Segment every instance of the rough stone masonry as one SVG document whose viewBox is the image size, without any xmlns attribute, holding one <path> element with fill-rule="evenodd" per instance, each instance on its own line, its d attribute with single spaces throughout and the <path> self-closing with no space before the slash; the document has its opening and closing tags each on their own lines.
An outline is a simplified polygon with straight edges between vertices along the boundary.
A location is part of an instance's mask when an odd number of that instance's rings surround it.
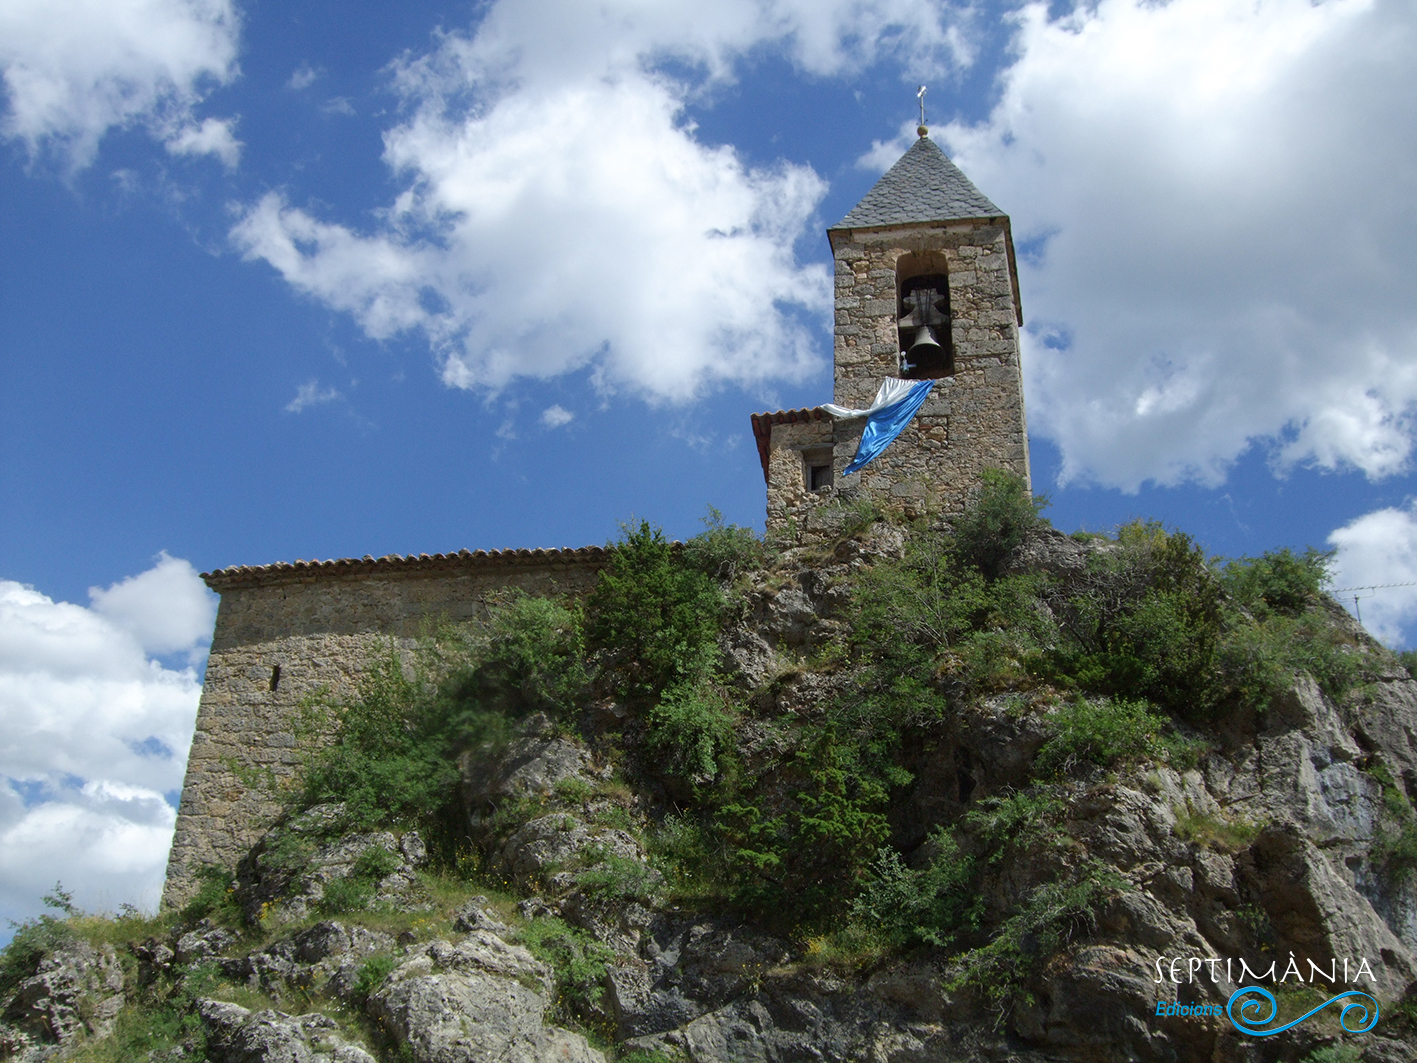
<svg viewBox="0 0 1417 1063">
<path fill-rule="evenodd" d="M 278 816 L 277 794 L 296 768 L 296 720 L 302 700 L 323 690 L 336 697 L 351 694 L 362 670 L 391 648 L 409 647 L 430 622 L 473 620 L 495 592 L 513 588 L 534 594 L 580 593 L 589 588 L 608 557 L 602 548 L 573 550 L 515 550 L 235 567 L 204 574 L 204 580 L 222 596 L 169 859 L 163 902 L 167 906 L 183 905 L 199 884 L 197 874 L 204 865 L 234 866 Z"/>
<path fill-rule="evenodd" d="M 1029 466 L 1018 331 L 1022 321 L 1010 220 L 970 182 L 924 134 L 845 218 L 828 231 L 835 262 L 834 404 L 859 409 L 870 405 L 883 379 L 899 375 L 936 381 L 931 394 L 914 420 L 879 458 L 858 473 L 846 476 L 865 422 L 834 418 L 821 407 L 754 415 L 753 424 L 767 486 L 767 528 L 778 534 L 811 528 L 829 503 L 866 497 L 882 510 L 912 517 L 961 512 L 988 467 L 1010 471 L 1028 480 Z M 938 337 L 945 350 L 939 365 L 903 368 L 902 356 L 917 333 L 903 325 L 911 309 L 911 285 L 932 279 L 946 287 L 948 328 Z"/>
</svg>

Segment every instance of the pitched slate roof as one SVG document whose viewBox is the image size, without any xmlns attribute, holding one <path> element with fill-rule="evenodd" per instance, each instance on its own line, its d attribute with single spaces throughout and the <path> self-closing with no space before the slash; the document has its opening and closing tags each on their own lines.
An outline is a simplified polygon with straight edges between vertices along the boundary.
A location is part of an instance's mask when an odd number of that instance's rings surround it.
<svg viewBox="0 0 1417 1063">
<path fill-rule="evenodd" d="M 1005 214 L 977 189 L 928 136 L 921 136 L 845 217 L 828 231 L 950 220 L 1001 217 Z"/>
</svg>

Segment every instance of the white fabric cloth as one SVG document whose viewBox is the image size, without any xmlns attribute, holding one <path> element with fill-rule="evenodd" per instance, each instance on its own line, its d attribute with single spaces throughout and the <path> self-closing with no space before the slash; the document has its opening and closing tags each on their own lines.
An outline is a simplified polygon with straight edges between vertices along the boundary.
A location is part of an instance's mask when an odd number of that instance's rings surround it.
<svg viewBox="0 0 1417 1063">
<path fill-rule="evenodd" d="M 864 409 L 852 409 L 833 404 L 824 404 L 820 407 L 836 419 L 853 419 L 867 417 L 874 412 L 899 401 L 904 398 L 919 381 L 914 381 L 895 378 L 886 378 L 882 383 L 871 406 Z"/>
</svg>

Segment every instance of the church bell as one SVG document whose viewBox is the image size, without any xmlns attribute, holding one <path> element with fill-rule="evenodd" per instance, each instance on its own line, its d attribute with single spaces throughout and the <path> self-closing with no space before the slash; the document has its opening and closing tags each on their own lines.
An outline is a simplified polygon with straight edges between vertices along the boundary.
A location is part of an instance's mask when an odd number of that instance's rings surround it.
<svg viewBox="0 0 1417 1063">
<path fill-rule="evenodd" d="M 900 358 L 902 375 L 911 378 L 923 370 L 927 372 L 938 367 L 943 367 L 946 363 L 946 353 L 930 326 L 921 326 L 916 330 L 915 337 L 908 351 L 901 353 Z"/>
</svg>

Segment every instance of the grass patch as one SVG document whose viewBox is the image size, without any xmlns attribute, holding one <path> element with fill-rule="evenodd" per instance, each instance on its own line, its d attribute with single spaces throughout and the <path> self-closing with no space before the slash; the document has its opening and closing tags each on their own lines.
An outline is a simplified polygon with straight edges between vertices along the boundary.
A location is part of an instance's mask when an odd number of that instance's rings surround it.
<svg viewBox="0 0 1417 1063">
<path fill-rule="evenodd" d="M 321 914 L 331 915 L 366 910 L 374 899 L 379 881 L 402 865 L 401 857 L 380 846 L 370 846 L 360 853 L 349 873 L 342 877 L 326 883 L 316 907 Z"/>
<path fill-rule="evenodd" d="M 225 987 L 215 963 L 201 963 L 186 969 L 179 979 L 166 979 L 150 987 L 136 999 L 131 999 L 119 1013 L 112 1036 L 82 1044 L 67 1059 L 72 1063 L 124 1063 L 149 1058 L 154 1053 L 171 1050 L 180 1045 L 192 1050 L 189 1058 L 205 1058 L 206 1040 L 202 1023 L 194 1008 L 197 998 L 212 997 Z"/>
<path fill-rule="evenodd" d="M 1235 853 L 1249 846 L 1261 831 L 1262 826 L 1249 821 L 1224 818 L 1186 808 L 1174 810 L 1176 816 L 1175 833 L 1184 840 L 1224 853 Z"/>
</svg>

